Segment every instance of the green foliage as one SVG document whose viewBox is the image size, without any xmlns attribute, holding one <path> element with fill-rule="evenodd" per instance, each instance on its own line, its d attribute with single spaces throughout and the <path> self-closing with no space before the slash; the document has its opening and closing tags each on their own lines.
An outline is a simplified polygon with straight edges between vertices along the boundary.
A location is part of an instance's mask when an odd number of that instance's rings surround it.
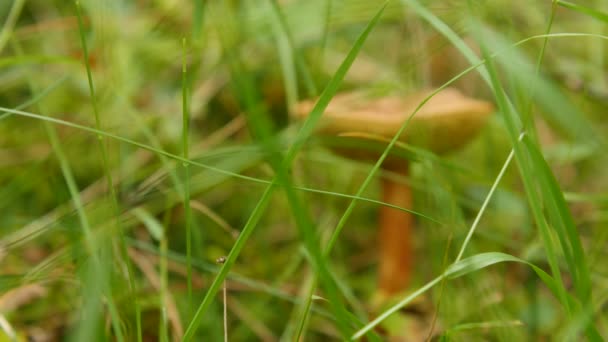
<svg viewBox="0 0 608 342">
<path fill-rule="evenodd" d="M 606 143 L 608 9 L 602 1 L 429 1 L 405 0 L 380 3 L 359 0 L 221 1 L 16 1 L 0 2 L 0 325 L 0 340 L 24 339 L 43 330 L 49 338 L 79 341 L 221 340 L 227 331 L 229 340 L 389 340 L 385 332 L 409 321 L 400 315 L 413 314 L 433 322 L 438 340 L 600 340 L 608 338 L 606 303 L 608 188 Z M 407 121 L 390 141 L 361 145 L 359 140 L 314 136 L 333 96 L 345 90 L 361 90 L 379 96 L 453 87 L 496 104 L 496 110 L 480 137 L 462 149 L 444 157 L 397 140 L 408 128 Z M 377 183 L 381 176 L 411 185 L 415 196 L 413 208 L 396 208 L 416 216 L 416 258 L 412 288 L 381 306 L 376 305 L 376 211 L 382 204 Z M 381 156 L 376 161 L 356 162 L 331 153 L 329 148 L 360 147 Z M 381 168 L 387 158 L 400 158 L 411 163 L 407 178 Z M 300 99 L 317 99 L 306 120 L 298 123 L 291 115 Z M 427 311 L 415 309 L 423 301 L 431 304 Z M 423 327 L 422 335 L 431 336 L 431 325 Z"/>
</svg>

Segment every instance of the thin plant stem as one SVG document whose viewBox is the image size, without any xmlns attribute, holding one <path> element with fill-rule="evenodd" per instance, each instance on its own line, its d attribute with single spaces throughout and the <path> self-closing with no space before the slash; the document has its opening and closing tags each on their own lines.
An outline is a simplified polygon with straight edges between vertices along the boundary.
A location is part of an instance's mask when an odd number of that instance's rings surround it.
<svg viewBox="0 0 608 342">
<path fill-rule="evenodd" d="M 141 311 L 136 293 L 134 277 L 131 263 L 128 254 L 123 232 L 121 228 L 118 198 L 114 185 L 108 160 L 108 156 L 105 144 L 105 140 L 103 136 L 99 135 L 97 136 L 104 172 L 107 182 L 115 218 L 115 227 L 118 234 L 118 238 L 122 257 L 126 266 L 129 285 L 131 291 L 134 295 L 132 297 L 135 305 L 136 326 L 138 341 L 142 341 Z M 80 1 L 76 0 L 75 5 L 80 37 L 88 83 L 95 119 L 95 128 L 101 131 L 101 123 L 98 105 L 91 68 L 89 61 L 89 53 L 85 38 L 83 18 L 81 8 Z"/>
<path fill-rule="evenodd" d="M 224 342 L 228 342 L 228 332 L 227 311 L 227 291 L 226 280 L 224 280 L 222 285 L 223 307 L 223 324 Z M 226 262 L 226 258 L 227 257 L 224 256 L 217 258 L 216 263 L 221 265 L 225 263 Z"/>
<path fill-rule="evenodd" d="M 477 227 L 497 187 L 504 175 L 514 156 L 514 149 L 512 149 L 509 154 L 507 158 L 488 193 L 481 207 L 480 208 L 476 217 L 468 232 L 466 237 L 462 245 L 458 255 L 454 262 L 456 263 L 461 260 L 465 250 Z M 520 142 L 523 137 L 523 133 L 520 139 Z"/>
<path fill-rule="evenodd" d="M 168 334 L 167 304 L 168 282 L 168 228 L 171 217 L 170 202 L 168 197 L 166 199 L 165 211 L 163 217 L 163 233 L 160 241 L 159 260 L 160 285 L 160 306 L 162 315 L 161 319 L 161 323 L 159 327 L 159 335 L 162 342 L 169 341 Z"/>
<path fill-rule="evenodd" d="M 224 281 L 224 342 L 228 342 L 228 307 L 226 303 L 226 281 Z"/>
<path fill-rule="evenodd" d="M 190 180 L 189 163 L 183 163 L 184 175 L 184 213 L 185 219 L 186 241 L 187 267 L 187 282 L 188 310 L 190 317 L 192 310 L 192 242 L 191 219 L 190 192 Z M 182 39 L 183 50 L 182 73 L 182 121 L 183 125 L 182 134 L 182 148 L 184 161 L 189 159 L 189 119 L 190 121 L 189 104 L 188 71 L 187 66 L 187 48 L 186 37 Z"/>
<path fill-rule="evenodd" d="M 553 0 L 549 20 L 545 32 L 546 36 L 543 41 L 536 63 L 535 72 L 536 77 L 530 88 L 529 102 L 524 111 L 522 111 L 522 118 L 525 124 L 525 130 L 531 137 L 534 142 L 538 145 L 538 138 L 532 112 L 534 104 L 534 99 L 537 88 L 538 77 L 540 77 L 540 69 L 545 55 L 545 51 L 549 41 L 549 37 L 558 5 L 557 0 Z"/>
<path fill-rule="evenodd" d="M 227 290 L 226 281 L 224 281 L 223 288 L 223 312 L 224 332 L 224 342 L 228 342 L 228 332 L 227 311 Z"/>
<path fill-rule="evenodd" d="M 433 332 L 435 329 L 437 322 L 441 301 L 443 297 L 445 286 L 445 279 L 444 277 L 440 283 L 440 285 L 436 308 L 434 312 L 433 317 L 426 340 L 428 342 L 430 342 L 433 336 Z M 448 260 L 449 252 L 451 245 L 453 235 L 451 232 L 448 238 L 443 259 L 443 264 L 446 269 L 448 265 Z"/>
<path fill-rule="evenodd" d="M 1 31 L 0 32 L 0 54 L 4 47 L 9 40 L 12 34 L 14 27 L 18 20 L 21 12 L 25 3 L 25 0 L 17 0 L 13 2 L 11 9 L 7 18 L 5 21 Z"/>
</svg>

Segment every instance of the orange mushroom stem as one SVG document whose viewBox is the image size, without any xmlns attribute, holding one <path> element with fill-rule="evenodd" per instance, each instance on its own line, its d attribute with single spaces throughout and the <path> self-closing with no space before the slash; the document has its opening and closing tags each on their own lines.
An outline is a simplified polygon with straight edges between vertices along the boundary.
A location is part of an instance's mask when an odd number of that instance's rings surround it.
<svg viewBox="0 0 608 342">
<path fill-rule="evenodd" d="M 379 289 L 381 294 L 389 296 L 397 293 L 408 287 L 410 281 L 413 259 L 413 243 L 412 239 L 413 217 L 409 212 L 386 206 L 381 206 L 379 216 L 379 223 L 380 227 L 379 238 Z M 383 202 L 402 208 L 412 209 L 412 193 L 409 185 L 384 177 L 382 181 Z M 407 170 L 400 173 L 407 175 Z"/>
</svg>

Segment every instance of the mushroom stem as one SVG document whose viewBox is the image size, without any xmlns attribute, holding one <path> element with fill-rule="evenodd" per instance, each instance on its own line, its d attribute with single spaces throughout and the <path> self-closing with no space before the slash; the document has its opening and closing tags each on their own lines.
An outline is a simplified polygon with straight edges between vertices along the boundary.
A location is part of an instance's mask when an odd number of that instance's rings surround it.
<svg viewBox="0 0 608 342">
<path fill-rule="evenodd" d="M 413 258 L 412 245 L 412 236 L 411 232 L 413 223 L 413 216 L 408 212 L 385 206 L 380 208 L 379 258 L 380 267 L 379 272 L 379 289 L 381 294 L 388 296 L 401 292 L 407 288 L 410 278 Z M 383 202 L 403 208 L 410 209 L 412 206 L 412 195 L 410 186 L 384 177 L 382 181 L 383 193 Z M 408 170 L 399 172 L 403 175 L 408 175 Z"/>
</svg>

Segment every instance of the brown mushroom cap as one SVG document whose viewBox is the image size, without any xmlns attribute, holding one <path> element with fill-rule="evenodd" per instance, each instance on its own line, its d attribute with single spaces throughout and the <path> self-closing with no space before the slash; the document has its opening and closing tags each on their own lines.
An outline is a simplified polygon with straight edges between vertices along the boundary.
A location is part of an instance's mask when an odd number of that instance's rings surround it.
<svg viewBox="0 0 608 342">
<path fill-rule="evenodd" d="M 456 89 L 446 88 L 433 96 L 411 119 L 400 137 L 400 141 L 438 153 L 443 153 L 458 148 L 473 138 L 485 123 L 488 116 L 493 112 L 494 108 L 491 103 L 466 97 Z M 359 137 L 363 140 L 370 140 L 365 137 L 377 137 L 376 141 L 384 139 L 390 140 L 414 112 L 417 107 L 432 91 L 426 90 L 405 97 L 391 96 L 373 99 L 359 93 L 347 93 L 336 95 L 327 107 L 319 125 L 322 133 L 337 136 Z M 299 103 L 295 111 L 297 117 L 306 117 L 315 105 L 314 101 L 308 100 Z"/>
</svg>

